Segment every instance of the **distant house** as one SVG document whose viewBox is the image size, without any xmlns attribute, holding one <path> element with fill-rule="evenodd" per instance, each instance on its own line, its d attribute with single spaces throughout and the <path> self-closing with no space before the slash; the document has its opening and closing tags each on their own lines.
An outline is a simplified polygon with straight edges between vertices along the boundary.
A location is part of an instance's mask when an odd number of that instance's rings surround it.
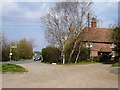
<svg viewBox="0 0 120 90">
<path fill-rule="evenodd" d="M 95 18 L 92 18 L 91 27 L 87 28 L 89 27 L 85 27 L 83 30 L 82 35 L 83 33 L 82 42 L 84 43 L 84 47 L 87 47 L 85 48 L 90 47 L 91 49 L 91 55 L 92 57 L 100 55 L 102 53 L 111 53 L 112 51 L 113 45 L 114 45 L 111 37 L 112 35 L 112 29 L 110 28 L 97 28 L 97 22 Z"/>
</svg>

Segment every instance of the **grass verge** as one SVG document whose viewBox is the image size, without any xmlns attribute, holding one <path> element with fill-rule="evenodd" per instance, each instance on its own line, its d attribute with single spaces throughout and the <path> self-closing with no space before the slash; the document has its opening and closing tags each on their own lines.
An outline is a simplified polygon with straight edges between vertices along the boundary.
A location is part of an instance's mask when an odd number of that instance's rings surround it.
<svg viewBox="0 0 120 90">
<path fill-rule="evenodd" d="M 77 62 L 79 63 L 75 63 L 78 64 L 94 64 L 99 62 Z"/>
<path fill-rule="evenodd" d="M 3 73 L 12 72 L 12 73 L 17 72 L 27 72 L 27 70 L 23 67 L 19 65 L 13 64 L 2 64 L 1 66 L 0 64 L 0 68 L 3 68 L 1 69 Z"/>
<path fill-rule="evenodd" d="M 72 63 L 69 64 L 69 63 L 63 65 L 69 66 L 70 65 L 84 65 L 91 64 L 95 64 L 99 62 L 90 62 L 84 61 L 84 62 Z M 60 64 L 58 65 L 62 65 L 64 64 Z"/>
<path fill-rule="evenodd" d="M 113 64 L 112 63 L 112 67 L 120 67 L 120 62 L 117 63 Z"/>
</svg>

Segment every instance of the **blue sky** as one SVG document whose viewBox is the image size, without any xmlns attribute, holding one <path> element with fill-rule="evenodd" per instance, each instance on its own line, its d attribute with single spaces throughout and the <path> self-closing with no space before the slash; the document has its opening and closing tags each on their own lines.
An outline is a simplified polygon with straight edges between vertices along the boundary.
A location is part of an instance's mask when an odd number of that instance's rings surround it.
<svg viewBox="0 0 120 90">
<path fill-rule="evenodd" d="M 44 32 L 41 27 L 40 18 L 46 14 L 49 10 L 49 8 L 54 6 L 54 3 L 52 2 L 16 2 L 13 0 L 14 2 L 3 2 L 2 5 L 2 14 L 0 9 L 0 15 L 2 15 L 2 31 L 5 35 L 7 37 L 8 41 L 24 39 L 23 38 L 31 39 L 31 38 L 35 40 L 34 42 L 37 47 L 34 48 L 34 50 L 41 51 L 42 48 L 46 47 L 47 43 L 44 37 Z M 95 18 L 96 16 L 99 20 L 99 27 L 109 27 L 111 23 L 112 24 L 117 23 L 118 17 L 118 3 L 116 2 L 95 2 L 93 8 L 93 13 L 95 13 Z"/>
</svg>

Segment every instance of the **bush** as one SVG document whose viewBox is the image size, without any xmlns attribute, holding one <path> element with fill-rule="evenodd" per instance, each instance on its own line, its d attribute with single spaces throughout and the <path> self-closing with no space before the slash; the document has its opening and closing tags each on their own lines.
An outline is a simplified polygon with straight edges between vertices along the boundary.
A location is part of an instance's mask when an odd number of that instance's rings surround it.
<svg viewBox="0 0 120 90">
<path fill-rule="evenodd" d="M 85 61 L 90 58 L 90 49 L 88 48 L 81 48 L 81 52 L 79 57 L 79 61 Z"/>
<path fill-rule="evenodd" d="M 43 62 L 56 63 L 61 63 L 61 53 L 60 49 L 53 47 L 49 47 L 51 46 L 47 47 L 43 49 L 42 50 Z"/>
<path fill-rule="evenodd" d="M 12 48 L 12 54 L 13 54 L 11 58 L 13 60 L 27 59 L 31 59 L 33 55 L 33 45 L 31 41 L 26 39 L 23 39 L 17 42 L 15 42 L 15 41 L 4 44 L 2 41 L 3 45 L 2 43 L 2 61 L 9 61 L 10 57 L 9 59 L 10 47 L 12 45 L 17 45 L 17 48 Z"/>
<path fill-rule="evenodd" d="M 90 49 L 89 48 L 85 48 L 81 47 L 81 51 L 78 59 L 78 62 L 83 61 L 85 61 L 89 59 L 90 57 Z M 79 51 L 78 52 L 78 48 L 76 48 L 71 60 L 71 62 L 73 62 L 74 63 L 76 59 L 76 57 Z M 66 63 L 68 61 L 71 50 L 69 50 L 65 52 L 66 56 Z"/>
<path fill-rule="evenodd" d="M 67 64 L 70 56 L 70 54 L 73 48 L 75 41 L 77 38 L 73 36 L 72 38 L 71 36 L 70 40 L 69 38 L 65 44 L 65 53 L 66 57 L 65 55 L 66 61 Z M 84 61 L 88 59 L 90 56 L 90 49 L 88 48 L 81 47 L 80 51 L 81 51 L 78 59 L 78 63 L 80 61 Z M 75 49 L 75 51 L 71 59 L 71 63 L 72 61 L 74 63 L 76 59 L 77 55 L 79 51 L 80 42 L 78 43 L 77 44 L 77 45 Z"/>
<path fill-rule="evenodd" d="M 111 62 L 111 55 L 110 55 L 107 53 L 102 53 L 102 55 L 100 55 L 100 62 Z"/>
<path fill-rule="evenodd" d="M 9 51 L 10 49 L 8 45 L 7 46 L 6 48 L 2 48 L 2 61 L 9 61 Z"/>
<path fill-rule="evenodd" d="M 94 58 L 93 56 L 93 61 L 98 62 L 100 61 L 100 56 L 95 56 Z"/>
</svg>

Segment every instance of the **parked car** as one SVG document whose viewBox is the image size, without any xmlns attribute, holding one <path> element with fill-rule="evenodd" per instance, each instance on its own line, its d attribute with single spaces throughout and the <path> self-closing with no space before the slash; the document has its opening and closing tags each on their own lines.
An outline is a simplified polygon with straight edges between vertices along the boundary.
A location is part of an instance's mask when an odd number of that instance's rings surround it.
<svg viewBox="0 0 120 90">
<path fill-rule="evenodd" d="M 36 61 L 42 61 L 42 56 L 40 55 L 35 55 L 34 57 L 33 55 L 33 60 Z"/>
</svg>

